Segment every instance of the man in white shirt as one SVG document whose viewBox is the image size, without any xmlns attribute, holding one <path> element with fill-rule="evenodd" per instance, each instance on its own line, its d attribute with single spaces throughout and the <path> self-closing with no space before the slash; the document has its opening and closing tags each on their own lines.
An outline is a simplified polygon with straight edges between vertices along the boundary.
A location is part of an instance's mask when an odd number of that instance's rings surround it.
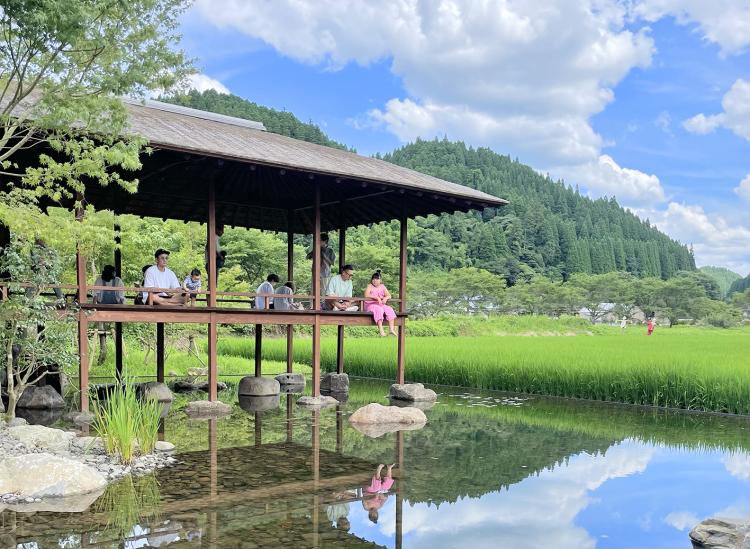
<svg viewBox="0 0 750 549">
<path fill-rule="evenodd" d="M 179 289 L 181 286 L 174 272 L 166 266 L 168 261 L 169 251 L 162 249 L 158 249 L 155 253 L 156 264 L 150 267 L 145 271 L 144 280 L 144 288 L 175 289 Z M 185 305 L 185 296 L 179 295 L 174 295 L 164 292 L 144 292 L 143 297 L 144 303 L 155 305 Z"/>
<path fill-rule="evenodd" d="M 257 295 L 255 299 L 255 309 L 273 309 L 273 297 L 263 297 L 263 295 L 270 295 L 274 294 L 274 286 L 280 282 L 278 275 L 272 273 L 268 275 L 267 279 L 257 288 L 256 293 Z M 266 305 L 266 300 L 268 300 L 268 308 Z"/>
</svg>

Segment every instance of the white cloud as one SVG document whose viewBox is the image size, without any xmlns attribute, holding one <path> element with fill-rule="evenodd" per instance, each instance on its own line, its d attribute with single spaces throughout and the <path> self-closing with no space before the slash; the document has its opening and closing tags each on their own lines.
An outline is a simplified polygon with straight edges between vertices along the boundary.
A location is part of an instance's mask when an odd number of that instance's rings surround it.
<svg viewBox="0 0 750 549">
<path fill-rule="evenodd" d="M 697 265 L 719 265 L 724 266 L 742 274 L 750 272 L 750 251 L 746 245 L 750 240 L 750 227 L 742 224 L 732 223 L 719 214 L 708 215 L 702 206 L 674 202 L 670 202 L 665 210 L 633 210 L 643 218 L 648 217 L 658 228 L 682 242 L 693 243 Z"/>
<path fill-rule="evenodd" d="M 750 204 L 750 174 L 745 176 L 745 177 L 735 189 L 734 187 L 734 192 L 744 200 Z"/>
<path fill-rule="evenodd" d="M 230 90 L 223 84 L 219 81 L 204 74 L 200 73 L 196 73 L 188 76 L 185 86 L 189 89 L 194 89 L 199 92 L 203 92 L 212 89 L 222 94 L 231 94 Z"/>
<path fill-rule="evenodd" d="M 738 79 L 724 96 L 722 102 L 723 112 L 707 116 L 701 113 L 683 122 L 683 127 L 692 133 L 705 134 L 710 133 L 720 126 L 729 129 L 739 136 L 750 141 L 750 83 L 742 79 Z"/>
<path fill-rule="evenodd" d="M 667 16 L 673 16 L 679 24 L 687 25 L 692 23 L 697 24 L 698 28 L 704 39 L 720 46 L 722 55 L 741 54 L 750 44 L 750 3 L 744 0 L 636 0 L 633 7 L 632 15 L 653 22 Z"/>
<path fill-rule="evenodd" d="M 678 512 L 673 512 L 668 514 L 662 521 L 678 530 L 685 531 L 692 528 L 702 520 L 691 512 L 685 511 Z"/>
<path fill-rule="evenodd" d="M 726 455 L 722 458 L 722 462 L 727 470 L 732 476 L 741 480 L 746 480 L 750 479 L 750 454 L 742 452 L 739 452 Z"/>
<path fill-rule="evenodd" d="M 557 172 L 563 174 L 567 180 L 581 181 L 591 191 L 597 195 L 616 196 L 619 201 L 632 205 L 654 205 L 664 202 L 666 198 L 665 192 L 658 177 L 652 174 L 647 174 L 638 170 L 620 167 L 614 159 L 608 155 L 600 155 L 596 162 L 591 162 L 567 168 L 557 168 Z"/>
<path fill-rule="evenodd" d="M 380 2 L 323 0 L 315 2 L 283 1 L 197 0 L 196 7 L 206 20 L 220 27 L 230 27 L 267 43 L 286 56 L 334 70 L 352 62 L 364 65 L 382 59 L 390 59 L 392 72 L 401 77 L 408 96 L 393 98 L 369 112 L 369 118 L 404 141 L 445 136 L 511 153 L 543 171 L 552 166 L 598 165 L 604 139 L 592 129 L 589 118 L 604 109 L 614 98 L 613 88 L 635 67 L 649 66 L 655 46 L 647 30 L 633 31 L 625 27 L 628 11 L 616 0 L 560 0 L 545 2 L 502 0 L 479 2 L 457 2 L 450 0 L 393 0 Z"/>
</svg>

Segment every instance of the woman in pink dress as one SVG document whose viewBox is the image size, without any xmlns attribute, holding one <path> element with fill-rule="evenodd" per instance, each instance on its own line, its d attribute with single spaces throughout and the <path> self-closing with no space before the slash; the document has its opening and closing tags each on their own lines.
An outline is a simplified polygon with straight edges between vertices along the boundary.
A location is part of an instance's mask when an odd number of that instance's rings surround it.
<svg viewBox="0 0 750 549">
<path fill-rule="evenodd" d="M 380 270 L 377 270 L 372 276 L 365 292 L 365 311 L 372 313 L 379 330 L 381 337 L 386 336 L 383 327 L 383 322 L 384 316 L 389 325 L 391 335 L 398 335 L 395 331 L 395 322 L 396 314 L 392 307 L 387 305 L 387 301 L 391 299 L 391 295 L 386 287 L 382 283 Z"/>
</svg>

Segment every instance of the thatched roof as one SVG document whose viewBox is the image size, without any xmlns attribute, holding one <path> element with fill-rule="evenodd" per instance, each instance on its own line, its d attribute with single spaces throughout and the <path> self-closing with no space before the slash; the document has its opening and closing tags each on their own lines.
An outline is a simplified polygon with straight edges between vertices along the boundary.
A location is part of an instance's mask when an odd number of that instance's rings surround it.
<svg viewBox="0 0 750 549">
<path fill-rule="evenodd" d="M 267 132 L 260 123 L 153 101 L 138 102 L 126 101 L 130 131 L 146 138 L 155 152 L 142 158 L 143 168 L 135 175 L 140 181 L 138 192 L 133 196 L 118 188 L 89 186 L 85 198 L 98 208 L 126 214 L 204 222 L 207 217 L 207 181 L 212 179 L 216 182 L 217 221 L 229 225 L 308 234 L 312 231 L 315 184 L 321 188 L 322 229 L 326 230 L 409 217 L 503 206 L 507 201 L 467 187 L 446 181 L 380 160 Z"/>
</svg>

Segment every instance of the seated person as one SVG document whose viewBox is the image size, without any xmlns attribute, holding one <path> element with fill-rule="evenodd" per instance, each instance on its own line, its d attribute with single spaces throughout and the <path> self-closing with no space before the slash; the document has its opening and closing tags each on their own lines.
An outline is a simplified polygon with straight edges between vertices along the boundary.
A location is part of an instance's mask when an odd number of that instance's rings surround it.
<svg viewBox="0 0 750 549">
<path fill-rule="evenodd" d="M 383 329 L 383 322 L 384 316 L 388 323 L 391 335 L 397 335 L 395 328 L 395 324 L 396 314 L 392 307 L 386 304 L 391 297 L 390 293 L 382 282 L 380 270 L 377 270 L 372 276 L 365 292 L 365 298 L 364 307 L 365 311 L 372 313 L 382 338 L 386 335 Z"/>
<path fill-rule="evenodd" d="M 328 286 L 325 292 L 326 298 L 323 304 L 323 308 L 327 310 L 342 311 L 357 311 L 358 308 L 351 299 L 352 295 L 352 280 L 354 273 L 354 267 L 350 264 L 342 266 L 340 274 L 332 277 L 328 283 Z"/>
<path fill-rule="evenodd" d="M 101 274 L 96 280 L 94 286 L 112 286 L 113 290 L 98 290 L 93 292 L 93 302 L 100 304 L 125 304 L 125 299 L 124 291 L 113 289 L 115 288 L 122 288 L 124 285 L 121 279 L 115 275 L 115 268 L 111 265 L 105 265 Z"/>
<path fill-rule="evenodd" d="M 144 288 L 147 290 L 151 288 L 170 289 L 179 289 L 181 286 L 174 272 L 167 267 L 168 258 L 170 252 L 163 249 L 159 249 L 153 254 L 156 260 L 156 264 L 149 267 L 144 274 Z M 186 296 L 174 295 L 164 292 L 143 292 L 143 300 L 145 304 L 159 305 L 184 305 L 187 298 Z"/>
<path fill-rule="evenodd" d="M 201 272 L 196 267 L 191 271 L 190 275 L 185 278 L 183 282 L 182 287 L 189 295 L 191 307 L 195 305 L 197 294 L 195 293 L 190 293 L 201 289 Z"/>
<path fill-rule="evenodd" d="M 277 274 L 270 273 L 267 278 L 256 290 L 256 294 L 261 294 L 270 295 L 274 294 L 274 286 L 281 281 Z M 274 309 L 274 298 L 270 297 L 263 297 L 263 295 L 258 295 L 255 299 L 255 309 Z M 268 306 L 266 306 L 266 300 L 268 300 Z"/>
<path fill-rule="evenodd" d="M 273 300 L 274 310 L 293 310 L 297 308 L 292 297 L 275 297 Z M 294 294 L 295 288 L 294 283 L 288 280 L 286 283 L 274 291 L 278 295 L 286 295 L 290 296 Z"/>
<path fill-rule="evenodd" d="M 145 295 L 141 292 L 138 292 L 134 299 L 134 305 L 146 305 L 143 297 Z M 145 283 L 145 274 L 147 270 L 152 266 L 150 265 L 146 265 L 142 267 L 142 279 L 139 287 L 144 287 Z"/>
</svg>

